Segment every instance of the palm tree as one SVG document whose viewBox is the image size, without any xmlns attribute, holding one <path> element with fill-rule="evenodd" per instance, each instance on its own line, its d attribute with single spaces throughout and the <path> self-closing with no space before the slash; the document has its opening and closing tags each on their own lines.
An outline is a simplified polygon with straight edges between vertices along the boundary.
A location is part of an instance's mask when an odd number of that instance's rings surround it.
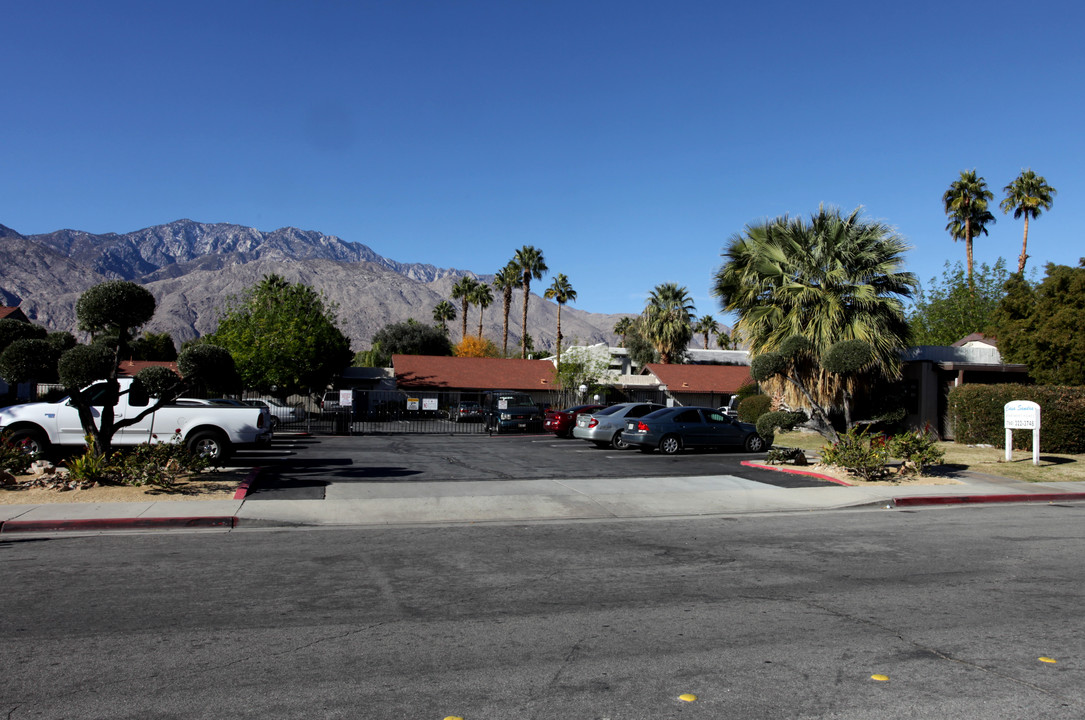
<svg viewBox="0 0 1085 720">
<path fill-rule="evenodd" d="M 560 370 L 562 336 L 561 331 L 561 309 L 564 304 L 576 300 L 577 294 L 569 282 L 566 274 L 560 273 L 553 279 L 551 286 L 544 293 L 545 298 L 554 300 L 558 303 L 556 340 L 557 344 L 556 365 Z"/>
<path fill-rule="evenodd" d="M 502 355 L 507 358 L 507 349 L 509 318 L 513 289 L 519 286 L 521 282 L 519 267 L 511 260 L 505 267 L 496 274 L 493 283 L 495 288 L 501 291 L 503 303 L 503 330 Z"/>
<path fill-rule="evenodd" d="M 541 280 L 542 276 L 547 272 L 548 268 L 545 263 L 542 251 L 532 246 L 522 246 L 515 254 L 513 260 L 520 272 L 523 294 L 522 336 L 521 340 L 522 358 L 527 358 L 527 325 L 528 305 L 530 289 L 530 283 L 532 279 Z"/>
<path fill-rule="evenodd" d="M 861 207 L 844 218 L 839 210 L 822 208 L 807 221 L 782 216 L 733 235 L 722 253 L 726 263 L 715 273 L 712 291 L 720 300 L 722 310 L 740 314 L 732 336 L 741 335 L 753 356 L 777 350 L 788 337 L 798 334 L 810 340 L 818 357 L 834 344 L 844 340 L 864 340 L 875 349 L 870 373 L 892 379 L 900 376 L 900 351 L 907 347 L 908 331 L 903 301 L 915 291 L 918 282 L 912 273 L 901 271 L 906 243 L 889 225 L 861 218 Z M 839 403 L 844 386 L 814 363 L 807 371 L 806 386 L 816 388 L 819 401 L 828 406 Z M 778 384 L 769 391 L 786 389 Z M 792 391 L 787 398 L 799 401 Z"/>
<path fill-rule="evenodd" d="M 673 283 L 664 283 L 653 289 L 648 298 L 644 312 L 644 326 L 647 338 L 659 354 L 661 363 L 668 364 L 679 358 L 693 336 L 692 321 L 694 314 L 694 304 L 686 288 Z"/>
<path fill-rule="evenodd" d="M 946 229 L 954 240 L 964 239 L 966 246 L 966 262 L 969 287 L 973 288 L 973 238 L 981 234 L 987 234 L 986 224 L 995 224 L 995 217 L 987 210 L 987 202 L 995 197 L 987 188 L 985 180 L 977 175 L 974 169 L 970 171 L 961 171 L 959 179 L 953 182 L 943 197 L 944 208 L 949 220 Z"/>
<path fill-rule="evenodd" d="M 479 283 L 473 290 L 470 297 L 470 303 L 479 306 L 479 324 L 478 335 L 481 339 L 483 331 L 483 318 L 485 308 L 489 307 L 493 300 L 493 295 L 490 285 L 483 283 Z"/>
<path fill-rule="evenodd" d="M 433 314 L 434 321 L 440 324 L 446 334 L 448 333 L 447 322 L 456 318 L 456 311 L 454 306 L 446 300 L 442 300 L 434 307 Z"/>
<path fill-rule="evenodd" d="M 721 329 L 722 330 L 717 331 L 715 337 L 716 342 L 719 348 L 724 349 L 735 349 L 732 344 L 732 336 L 727 333 L 726 331 Z"/>
<path fill-rule="evenodd" d="M 719 331 L 719 323 L 710 315 L 704 315 L 694 324 L 693 329 L 694 332 L 703 336 L 704 342 L 704 348 L 707 350 L 709 346 L 709 336 L 715 334 Z"/>
<path fill-rule="evenodd" d="M 626 336 L 633 330 L 634 324 L 633 318 L 627 317 L 623 317 L 617 321 L 613 328 L 613 332 L 621 337 L 619 347 L 625 347 L 626 340 Z"/>
<path fill-rule="evenodd" d="M 1048 185 L 1044 177 L 1036 175 L 1032 170 L 1023 170 L 1015 180 L 1003 188 L 1006 195 L 1000 206 L 1005 214 L 1013 211 L 1015 220 L 1024 217 L 1024 230 L 1022 252 L 1019 258 L 1018 272 L 1023 274 L 1027 258 L 1027 243 L 1030 218 L 1037 218 L 1042 211 L 1049 210 L 1057 191 Z"/>
<path fill-rule="evenodd" d="M 452 298 L 461 300 L 462 321 L 461 339 L 466 337 L 467 321 L 468 309 L 472 294 L 478 283 L 473 277 L 465 275 L 452 287 Z"/>
</svg>

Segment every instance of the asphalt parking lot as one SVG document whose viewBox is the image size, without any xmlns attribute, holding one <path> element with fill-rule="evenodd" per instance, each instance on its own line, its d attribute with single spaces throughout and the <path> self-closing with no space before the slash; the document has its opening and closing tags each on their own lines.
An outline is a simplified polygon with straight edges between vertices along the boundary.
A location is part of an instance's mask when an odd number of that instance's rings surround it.
<svg viewBox="0 0 1085 720">
<path fill-rule="evenodd" d="M 814 478 L 747 467 L 741 461 L 763 459 L 764 453 L 748 453 L 737 451 L 685 452 L 672 456 L 598 448 L 591 443 L 573 439 L 559 439 L 551 435 L 448 435 L 365 435 L 343 436 L 279 437 L 271 450 L 249 460 L 265 469 L 250 496 L 266 499 L 319 499 L 329 484 L 350 483 L 466 482 L 576 478 L 668 477 L 729 475 L 780 487 L 817 487 L 831 484 Z"/>
</svg>

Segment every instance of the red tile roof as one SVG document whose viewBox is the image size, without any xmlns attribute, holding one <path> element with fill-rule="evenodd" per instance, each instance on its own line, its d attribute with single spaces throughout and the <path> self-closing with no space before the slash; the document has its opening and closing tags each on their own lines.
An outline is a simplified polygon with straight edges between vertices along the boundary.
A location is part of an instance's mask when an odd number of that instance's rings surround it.
<svg viewBox="0 0 1085 720">
<path fill-rule="evenodd" d="M 661 382 L 666 385 L 669 393 L 735 393 L 744 385 L 753 383 L 749 366 L 674 364 L 648 364 L 644 367 Z"/>
<path fill-rule="evenodd" d="M 23 312 L 18 306 L 0 306 L 0 319 L 8 318 L 25 322 L 29 322 L 29 320 Z"/>
<path fill-rule="evenodd" d="M 165 367 L 170 370 L 179 375 L 180 373 L 176 362 L 158 361 L 121 361 L 118 365 L 118 375 L 124 377 L 132 377 L 141 370 L 148 367 L 157 366 Z"/>
<path fill-rule="evenodd" d="M 405 388 L 433 388 L 500 389 L 534 391 L 553 389 L 556 385 L 554 365 L 549 361 L 537 360 L 486 358 L 466 358 L 439 356 L 393 355 L 392 362 L 397 386 Z"/>
</svg>

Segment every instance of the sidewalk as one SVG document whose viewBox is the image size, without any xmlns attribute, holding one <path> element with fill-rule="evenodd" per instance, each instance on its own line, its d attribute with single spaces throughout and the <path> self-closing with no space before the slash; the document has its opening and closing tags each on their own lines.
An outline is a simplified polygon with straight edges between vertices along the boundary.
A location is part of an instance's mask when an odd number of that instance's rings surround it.
<svg viewBox="0 0 1085 720">
<path fill-rule="evenodd" d="M 221 530 L 239 528 L 310 526 L 397 526 L 421 524 L 635 519 L 835 510 L 868 506 L 887 508 L 927 505 L 1006 502 L 1065 502 L 1085 500 L 1085 482 L 1029 483 L 970 473 L 961 484 L 921 486 L 840 486 L 804 488 L 781 488 L 729 475 L 673 478 L 625 478 L 467 482 L 373 483 L 365 486 L 364 497 L 336 498 L 336 485 L 330 484 L 322 500 L 239 499 L 211 501 L 155 501 L 132 503 L 85 503 L 0 506 L 0 533 L 145 531 L 152 529 Z"/>
</svg>

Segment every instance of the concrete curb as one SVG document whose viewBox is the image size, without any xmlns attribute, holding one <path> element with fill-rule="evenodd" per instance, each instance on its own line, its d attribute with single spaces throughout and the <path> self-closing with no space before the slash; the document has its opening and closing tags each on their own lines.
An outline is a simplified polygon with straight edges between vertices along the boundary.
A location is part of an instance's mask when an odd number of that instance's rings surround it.
<svg viewBox="0 0 1085 720">
<path fill-rule="evenodd" d="M 195 517 L 175 517 L 155 518 L 143 517 L 129 518 L 83 519 L 26 521 L 12 520 L 0 523 L 0 535 L 24 532 L 88 531 L 213 528 L 235 528 L 239 519 L 235 516 L 197 516 Z"/>
<path fill-rule="evenodd" d="M 238 500 L 244 500 L 257 480 L 264 468 L 260 467 L 255 467 L 242 481 L 235 492 L 233 499 Z"/>
<path fill-rule="evenodd" d="M 892 499 L 893 504 L 899 507 L 930 505 L 973 504 L 984 503 L 1016 503 L 1039 502 L 1078 501 L 1085 500 L 1085 493 L 1079 492 L 1070 492 L 1066 493 L 1017 493 L 982 495 L 928 496 L 911 496 Z"/>
</svg>

